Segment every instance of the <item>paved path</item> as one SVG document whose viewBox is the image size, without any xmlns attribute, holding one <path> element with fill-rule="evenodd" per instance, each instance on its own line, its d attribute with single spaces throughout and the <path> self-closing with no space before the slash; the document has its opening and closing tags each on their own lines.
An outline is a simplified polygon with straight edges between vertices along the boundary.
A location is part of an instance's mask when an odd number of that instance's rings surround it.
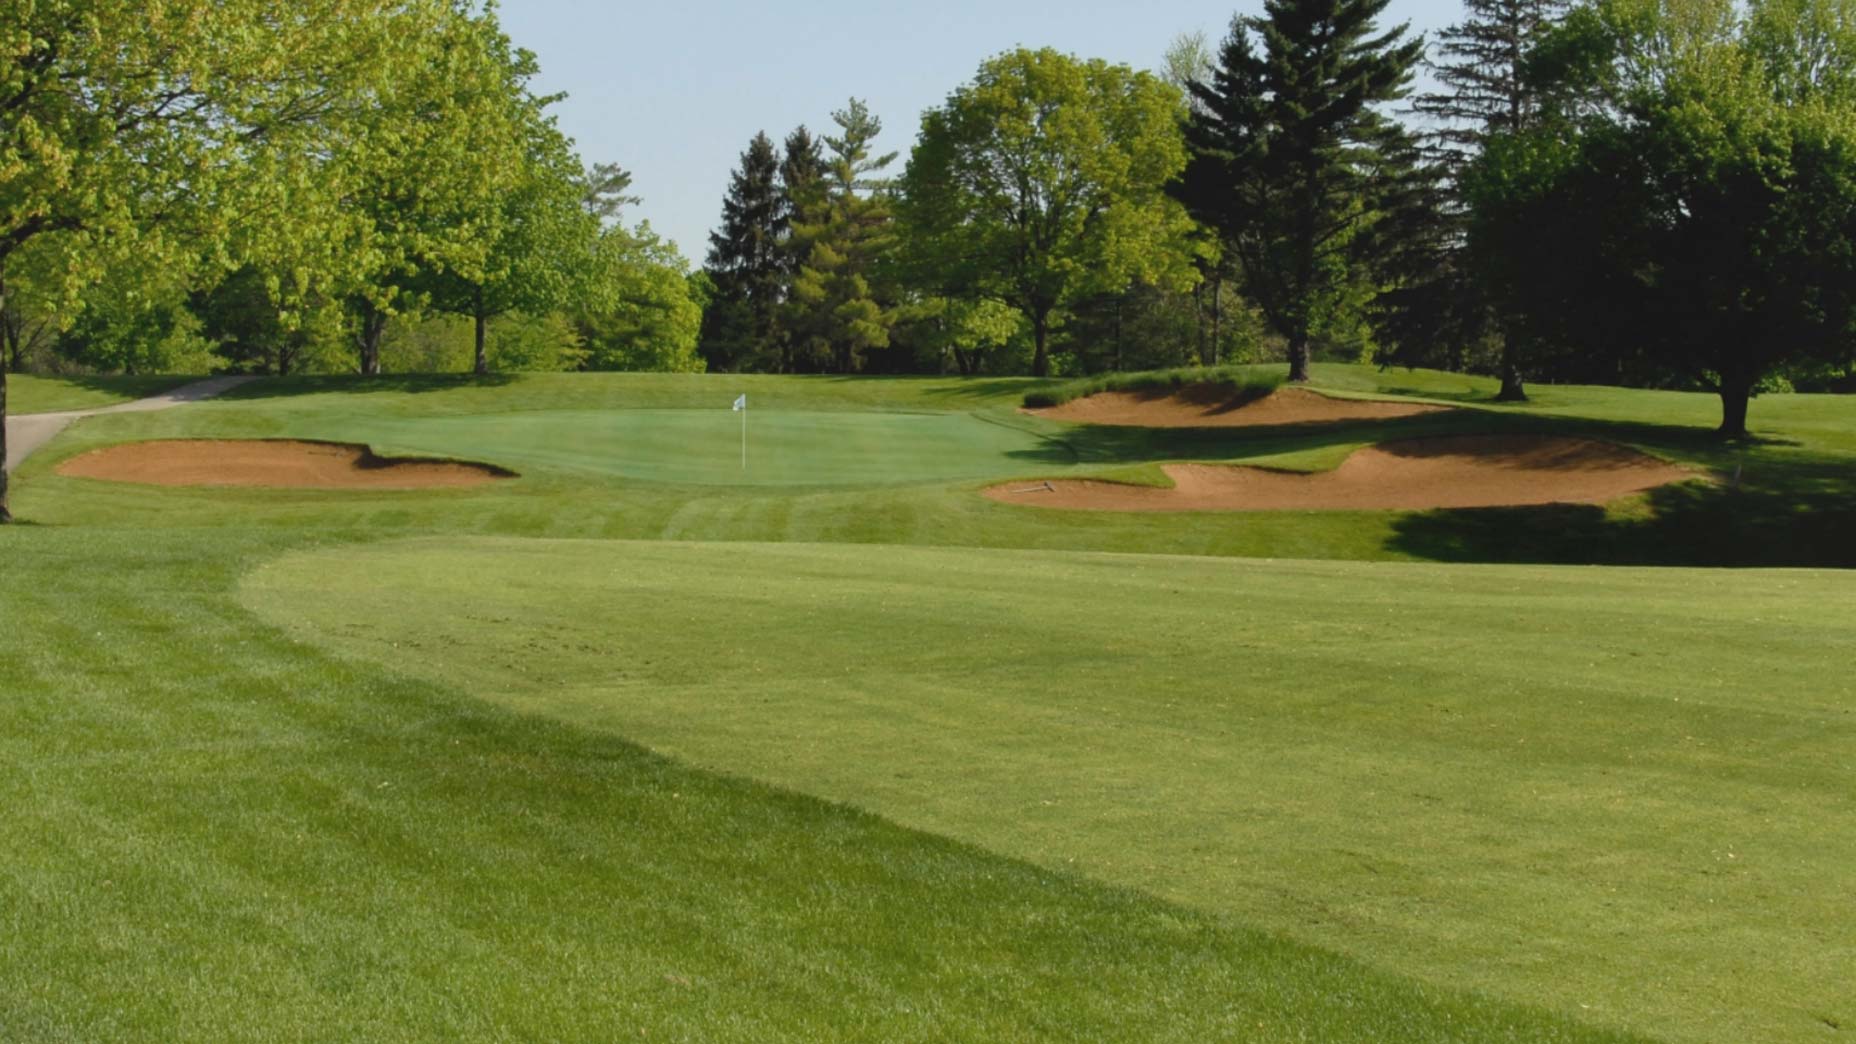
<svg viewBox="0 0 1856 1044">
<path fill-rule="evenodd" d="M 257 378 L 236 376 L 214 378 L 185 385 L 160 395 L 104 408 L 88 410 L 8 416 L 5 421 L 7 447 L 5 467 L 10 473 L 34 451 L 39 449 L 77 419 L 102 414 L 155 411 L 212 398 Z"/>
</svg>

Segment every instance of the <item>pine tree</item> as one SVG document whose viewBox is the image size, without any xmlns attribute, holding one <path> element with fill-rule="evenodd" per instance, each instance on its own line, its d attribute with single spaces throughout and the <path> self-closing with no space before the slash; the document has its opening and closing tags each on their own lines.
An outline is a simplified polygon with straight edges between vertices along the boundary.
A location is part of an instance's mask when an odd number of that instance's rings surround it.
<svg viewBox="0 0 1856 1044">
<path fill-rule="evenodd" d="M 1411 109 L 1437 123 L 1427 135 L 1432 150 L 1454 176 L 1491 134 L 1524 129 L 1536 116 L 1539 108 L 1535 90 L 1525 80 L 1523 63 L 1529 51 L 1562 17 L 1567 7 L 1566 0 L 1464 0 L 1467 18 L 1440 31 L 1434 56 L 1423 62 L 1445 89 L 1414 96 Z"/>
<path fill-rule="evenodd" d="M 786 136 L 780 166 L 780 207 L 777 221 L 779 241 L 778 247 L 782 302 L 790 301 L 793 286 L 806 259 L 809 245 L 796 239 L 791 232 L 795 224 L 805 224 L 815 218 L 815 210 L 822 198 L 822 182 L 825 172 L 822 144 L 803 123 Z M 789 326 L 790 310 L 783 308 L 777 317 L 774 339 L 777 344 L 778 366 L 782 372 L 793 372 L 800 367 L 803 353 L 796 342 L 797 335 Z"/>
<path fill-rule="evenodd" d="M 1186 126 L 1192 160 L 1178 190 L 1183 202 L 1220 235 L 1242 264 L 1246 291 L 1287 344 L 1291 381 L 1308 380 L 1311 335 L 1329 320 L 1351 280 L 1351 245 L 1370 224 L 1384 130 L 1369 106 L 1400 98 L 1422 50 L 1422 39 L 1405 40 L 1405 24 L 1380 33 L 1375 23 L 1389 0 L 1265 0 L 1265 17 L 1239 16 L 1224 44 L 1210 82 L 1192 84 L 1196 107 Z"/>
<path fill-rule="evenodd" d="M 1425 63 L 1444 89 L 1415 97 L 1411 110 L 1435 122 L 1426 136 L 1429 153 L 1455 183 L 1491 135 L 1524 131 L 1537 119 L 1540 109 L 1538 91 L 1527 82 L 1524 65 L 1528 53 L 1562 18 L 1568 6 L 1565 0 L 1465 0 L 1466 19 L 1441 31 L 1436 56 Z M 1436 274 L 1440 282 L 1427 289 L 1430 297 L 1478 315 L 1458 315 L 1451 321 L 1460 335 L 1464 328 L 1486 326 L 1490 317 L 1469 273 L 1480 269 L 1462 241 L 1460 192 L 1453 192 L 1443 219 L 1455 229 L 1455 246 Z M 1502 384 L 1498 398 L 1505 401 L 1526 400 L 1520 357 L 1525 354 L 1511 327 L 1502 338 L 1499 368 Z"/>
<path fill-rule="evenodd" d="M 713 370 L 733 370 L 772 348 L 776 313 L 783 296 L 782 260 L 780 255 L 782 199 L 777 180 L 780 163 L 771 139 L 759 132 L 751 141 L 731 179 L 724 202 L 721 228 L 710 234 L 710 250 L 706 266 L 717 292 L 705 321 L 701 351 Z"/>
<path fill-rule="evenodd" d="M 779 229 L 783 239 L 788 235 L 794 222 L 803 220 L 802 207 L 816 196 L 816 190 L 827 171 L 821 142 L 802 124 L 788 135 L 784 142 L 784 152 L 780 165 L 780 200 Z M 795 274 L 804 257 L 790 259 L 790 271 Z"/>
<path fill-rule="evenodd" d="M 867 350 L 888 346 L 893 316 L 873 292 L 872 281 L 879 266 L 894 245 L 890 207 L 881 194 L 883 183 L 871 179 L 897 158 L 895 152 L 875 157 L 870 146 L 883 127 L 860 100 L 852 99 L 846 109 L 832 113 L 841 133 L 822 138 L 828 154 L 821 177 L 798 193 L 790 238 L 804 258 L 793 280 L 787 312 L 794 345 L 800 364 L 847 373 L 861 369 Z"/>
</svg>

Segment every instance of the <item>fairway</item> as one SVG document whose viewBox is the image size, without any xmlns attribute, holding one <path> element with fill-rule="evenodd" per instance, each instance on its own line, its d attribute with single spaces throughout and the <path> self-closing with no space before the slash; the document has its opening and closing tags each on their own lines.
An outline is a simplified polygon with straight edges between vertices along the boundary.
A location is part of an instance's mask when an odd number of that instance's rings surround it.
<svg viewBox="0 0 1856 1044">
<path fill-rule="evenodd" d="M 1618 568 L 1616 564 L 1849 565 L 1856 450 L 1846 399 L 1787 395 L 1763 404 L 1768 441 L 1736 448 L 1695 435 L 1709 403 L 1683 394 L 1558 387 L 1526 407 L 1489 406 L 1490 386 L 1451 375 L 1323 366 L 1323 387 L 1459 409 L 1322 426 L 1160 431 L 1064 425 L 1017 411 L 1032 383 L 614 375 L 254 382 L 208 403 L 80 420 L 23 465 L 13 503 L 31 524 L 0 530 L 11 641 L 0 650 L 0 832 L 1 917 L 0 1037 L 271 1039 L 312 1022 L 332 1036 L 742 1040 L 886 1039 L 1384 1041 L 1795 1040 L 1847 1025 L 1856 704 L 1856 574 L 1831 570 Z M 1474 510 L 1119 513 L 1035 510 L 986 500 L 984 488 L 1031 475 L 1155 484 L 1180 464 L 1254 464 L 1322 473 L 1374 443 L 1453 434 L 1595 439 L 1742 482 L 1678 484 L 1604 503 Z M 457 489 L 164 488 L 61 474 L 93 452 L 135 455 L 162 440 L 337 440 L 385 455 L 484 461 L 518 476 Z M 743 479 L 732 399 L 749 392 L 750 470 Z"/>
<path fill-rule="evenodd" d="M 1856 781 L 1846 754 L 1856 740 L 1856 684 L 1842 667 L 1856 657 L 1856 578 L 1842 572 L 1756 574 L 1207 562 L 1187 559 L 825 547 L 477 541 L 397 544 L 293 556 L 255 575 L 244 599 L 291 635 L 526 712 L 634 738 L 671 757 L 872 809 L 899 822 L 1131 887 L 1381 964 L 1674 1040 L 1790 1039 L 1849 1018 L 1849 919 L 1840 888 L 1856 855 Z"/>
</svg>

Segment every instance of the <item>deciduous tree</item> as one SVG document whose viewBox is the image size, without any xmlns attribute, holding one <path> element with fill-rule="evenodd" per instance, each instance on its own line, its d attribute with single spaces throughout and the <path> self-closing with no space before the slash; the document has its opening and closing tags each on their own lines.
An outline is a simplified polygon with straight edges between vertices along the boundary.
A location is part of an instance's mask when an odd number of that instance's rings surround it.
<svg viewBox="0 0 1856 1044">
<path fill-rule="evenodd" d="M 421 0 L 46 0 L 0 6 L 0 267 L 28 244 L 46 251 L 62 281 L 80 284 L 95 276 L 113 255 L 130 249 L 144 256 L 190 251 L 220 240 L 228 221 L 309 182 L 309 173 L 333 147 L 343 125 L 372 105 L 379 89 L 417 61 L 424 37 L 444 14 L 440 4 Z M 288 238 L 299 214 L 286 205 L 262 235 Z M 0 464 L 0 520 L 7 518 L 5 472 Z M 5 373 L 0 368 L 0 433 L 4 433 Z"/>
<path fill-rule="evenodd" d="M 1086 297 L 1139 282 L 1187 286 L 1196 278 L 1189 241 L 1193 221 L 1164 188 L 1185 166 L 1178 121 L 1183 103 L 1179 92 L 1150 74 L 1096 60 L 1083 61 L 1048 49 L 1014 51 L 984 62 L 976 78 L 924 116 L 922 131 L 901 181 L 900 208 L 913 280 L 937 295 L 1001 301 L 1021 311 L 1033 332 L 1033 373 L 1048 375 L 1053 316 Z"/>
<path fill-rule="evenodd" d="M 1722 401 L 1722 435 L 1745 437 L 1749 399 L 1762 379 L 1792 367 L 1846 363 L 1856 357 L 1856 98 L 1849 89 L 1856 63 L 1856 12 L 1834 0 L 1754 0 L 1744 8 L 1719 0 L 1673 5 L 1650 0 L 1604 0 L 1568 19 L 1554 52 L 1588 56 L 1559 67 L 1581 73 L 1578 82 L 1556 84 L 1564 117 L 1529 131 L 1494 136 L 1469 173 L 1473 233 L 1503 265 L 1499 283 L 1506 306 L 1540 336 L 1592 357 L 1641 359 L 1717 391 Z M 1767 26 L 1817 25 L 1820 32 L 1768 32 Z"/>
</svg>

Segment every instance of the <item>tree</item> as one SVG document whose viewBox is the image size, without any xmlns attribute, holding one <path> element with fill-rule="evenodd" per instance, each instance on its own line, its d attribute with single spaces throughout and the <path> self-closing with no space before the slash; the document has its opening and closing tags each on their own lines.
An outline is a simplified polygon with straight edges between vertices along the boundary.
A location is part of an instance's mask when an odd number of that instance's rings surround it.
<svg viewBox="0 0 1856 1044">
<path fill-rule="evenodd" d="M 30 358 L 44 353 L 56 340 L 59 301 L 52 296 L 63 291 L 58 273 L 49 269 L 29 248 L 17 252 L 0 266 L 0 381 L 5 371 L 18 372 L 26 367 Z"/>
<path fill-rule="evenodd" d="M 924 115 L 921 134 L 901 180 L 899 206 L 912 280 L 936 295 L 1001 301 L 1021 311 L 1032 330 L 1034 374 L 1048 375 L 1053 317 L 1079 300 L 1137 282 L 1187 286 L 1197 277 L 1191 262 L 1191 219 L 1164 188 L 1185 166 L 1185 154 L 1179 131 L 1181 95 L 1152 75 L 1096 60 L 1084 61 L 1047 49 L 1014 51 L 984 62 L 974 80 Z"/>
<path fill-rule="evenodd" d="M 1526 68 L 1530 54 L 1565 14 L 1566 0 L 1465 0 L 1467 18 L 1440 31 L 1434 59 L 1425 62 L 1444 89 L 1415 96 L 1411 110 L 1435 122 L 1426 137 L 1431 157 L 1453 183 L 1460 180 L 1465 169 L 1491 135 L 1520 132 L 1539 118 L 1544 100 Z M 1434 225 L 1447 240 L 1434 268 L 1434 282 L 1416 291 L 1435 311 L 1438 329 L 1419 338 L 1489 336 L 1487 317 L 1475 314 L 1489 306 L 1471 274 L 1485 268 L 1475 258 L 1456 256 L 1466 245 L 1460 191 L 1439 199 Z M 1504 401 L 1526 400 L 1521 360 L 1526 353 L 1518 343 L 1519 324 L 1508 324 L 1508 336 L 1501 336 L 1499 370 L 1502 386 L 1497 398 Z"/>
<path fill-rule="evenodd" d="M 679 372 L 702 372 L 706 365 L 697 348 L 704 321 L 701 283 L 690 279 L 687 262 L 645 224 L 634 229 L 610 228 L 602 236 L 587 305 L 581 309 L 577 321 L 583 341 L 586 369 Z"/>
<path fill-rule="evenodd" d="M 373 91 L 417 61 L 422 39 L 441 13 L 438 3 L 402 0 L 65 0 L 6 5 L 0 11 L 0 38 L 7 47 L 0 74 L 0 269 L 28 245 L 42 251 L 62 282 L 81 285 L 124 251 L 158 258 L 216 239 L 232 219 L 296 185 L 332 146 L 338 129 L 372 103 Z M 4 450 L 5 373 L 0 367 L 0 521 L 8 520 Z M 289 237 L 298 214 L 286 207 L 262 236 Z"/>
<path fill-rule="evenodd" d="M 757 133 L 742 154 L 724 200 L 721 228 L 711 233 L 707 269 L 716 294 L 705 318 L 702 338 L 703 356 L 718 369 L 733 369 L 766 349 L 773 338 L 774 315 L 783 297 L 783 259 L 781 255 L 785 206 L 779 185 L 780 162 L 772 142 L 764 133 Z"/>
<path fill-rule="evenodd" d="M 800 192 L 790 233 L 796 253 L 805 257 L 792 282 L 786 315 L 796 357 L 843 374 L 861 369 L 866 351 L 887 346 L 894 315 L 878 301 L 872 289 L 873 276 L 894 245 L 889 204 L 880 194 L 883 184 L 871 179 L 895 160 L 897 154 L 872 155 L 871 144 L 881 131 L 881 121 L 869 113 L 863 102 L 853 98 L 845 109 L 832 113 L 840 133 L 823 137 L 828 153 L 823 176 L 807 183 Z"/>
<path fill-rule="evenodd" d="M 1444 90 L 1425 92 L 1412 98 L 1411 111 L 1436 122 L 1426 135 L 1431 150 L 1454 176 L 1479 152 L 1489 135 L 1518 131 L 1530 125 L 1540 114 L 1542 100 L 1537 86 L 1527 77 L 1526 62 L 1533 49 L 1559 22 L 1567 8 L 1566 0 L 1464 0 L 1466 18 L 1439 31 L 1434 55 L 1424 63 Z"/>
<path fill-rule="evenodd" d="M 297 371 L 318 341 L 334 341 L 341 336 L 339 309 L 329 303 L 297 302 L 295 315 L 287 313 L 273 293 L 277 280 L 248 263 L 231 272 L 207 289 L 194 291 L 187 305 L 200 324 L 200 333 L 235 372 L 273 373 L 282 377 Z"/>
<path fill-rule="evenodd" d="M 961 300 L 942 297 L 916 297 L 898 306 L 893 339 L 912 352 L 914 364 L 931 361 L 938 372 L 946 373 L 950 367 L 962 376 L 975 376 L 998 364 L 998 355 L 1009 350 L 1020 333 L 1022 320 L 1018 310 L 995 300 Z"/>
<path fill-rule="evenodd" d="M 534 96 L 527 85 L 539 69 L 532 53 L 513 47 L 499 26 L 494 2 L 477 11 L 461 0 L 424 41 L 425 56 L 378 94 L 378 103 L 326 167 L 329 181 L 346 189 L 338 212 L 329 216 L 343 248 L 328 272 L 351 315 L 358 367 L 365 376 L 380 373 L 382 336 L 392 316 L 425 307 L 437 293 L 441 309 L 469 314 L 480 322 L 515 307 L 544 307 L 563 292 L 564 275 L 571 273 L 580 171 L 569 146 L 543 111 L 555 98 Z"/>
<path fill-rule="evenodd" d="M 99 279 L 84 288 L 69 320 L 55 338 L 54 351 L 62 360 L 93 371 L 134 374 L 167 371 L 197 372 L 204 368 L 206 345 L 198 336 L 199 322 L 187 308 L 188 293 L 196 274 L 189 266 L 177 266 L 125 258 L 112 265 Z"/>
<path fill-rule="evenodd" d="M 1215 229 L 1240 262 L 1247 293 L 1286 342 L 1292 382 L 1308 380 L 1311 337 L 1333 314 L 1352 278 L 1352 243 L 1376 216 L 1370 204 L 1387 129 L 1369 107 L 1401 97 L 1423 42 L 1404 39 L 1404 24 L 1379 34 L 1375 25 L 1388 0 L 1265 0 L 1265 17 L 1237 17 L 1221 51 L 1212 81 L 1192 85 L 1199 109 L 1186 123 L 1192 165 L 1175 190 L 1201 220 Z"/>
<path fill-rule="evenodd" d="M 1725 0 L 1674 6 L 1646 0 L 1605 0 L 1569 18 L 1548 53 L 1586 58 L 1556 63 L 1563 77 L 1554 89 L 1566 101 L 1559 117 L 1533 129 L 1494 136 L 1468 175 L 1473 235 L 1504 262 L 1498 283 L 1504 305 L 1544 341 L 1627 368 L 1651 365 L 1714 390 L 1722 398 L 1722 436 L 1745 437 L 1749 399 L 1763 378 L 1795 368 L 1846 364 L 1856 357 L 1856 119 L 1850 72 L 1856 68 L 1856 15 L 1846 5 L 1816 0 L 1754 0 L 1742 10 Z M 1768 25 L 1797 26 L 1801 19 L 1828 31 L 1771 33 Z"/>
<path fill-rule="evenodd" d="M 476 152 L 497 151 L 502 156 L 486 169 L 476 168 L 473 191 L 462 195 L 452 221 L 469 230 L 470 247 L 421 258 L 421 278 L 416 285 L 438 310 L 466 316 L 474 323 L 473 373 L 489 373 L 488 326 L 492 319 L 516 311 L 542 316 L 564 302 L 589 272 L 603 219 L 616 219 L 621 208 L 636 198 L 626 194 L 631 176 L 615 164 L 603 164 L 583 173 L 571 144 L 545 110 L 560 96 L 536 96 L 529 84 L 540 68 L 533 53 L 514 47 L 495 20 L 493 8 L 464 24 L 470 32 L 463 45 L 474 51 L 462 66 L 474 81 L 468 93 L 459 90 L 461 108 L 467 110 Z"/>
</svg>

